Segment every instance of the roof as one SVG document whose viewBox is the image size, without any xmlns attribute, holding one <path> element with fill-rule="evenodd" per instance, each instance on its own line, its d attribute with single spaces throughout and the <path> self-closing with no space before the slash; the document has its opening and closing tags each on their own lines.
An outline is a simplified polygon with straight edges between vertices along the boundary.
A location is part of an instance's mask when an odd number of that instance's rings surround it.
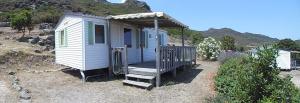
<svg viewBox="0 0 300 103">
<path fill-rule="evenodd" d="M 187 28 L 189 27 L 185 25 L 177 20 L 166 14 L 162 12 L 151 12 L 149 13 L 142 13 L 126 14 L 120 15 L 108 16 L 107 19 L 123 21 L 123 22 L 127 22 L 131 24 L 135 24 L 140 26 L 149 27 L 153 27 L 154 23 L 154 18 L 156 17 L 158 18 L 159 26 L 162 27 L 178 27 Z"/>
<path fill-rule="evenodd" d="M 91 15 L 80 13 L 67 12 L 65 13 L 64 14 L 64 15 L 60 17 L 59 21 L 58 22 L 54 28 L 55 29 L 56 29 L 63 19 L 67 16 L 81 17 L 84 18 L 82 17 L 91 18 L 102 19 L 106 19 L 106 17 L 99 16 Z"/>
</svg>

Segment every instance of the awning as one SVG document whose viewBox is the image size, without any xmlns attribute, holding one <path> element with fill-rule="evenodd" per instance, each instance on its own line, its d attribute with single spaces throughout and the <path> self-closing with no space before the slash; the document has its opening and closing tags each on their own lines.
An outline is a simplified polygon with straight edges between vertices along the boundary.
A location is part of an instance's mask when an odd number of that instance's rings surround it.
<svg viewBox="0 0 300 103">
<path fill-rule="evenodd" d="M 162 12 L 152 12 L 150 13 L 142 13 L 128 14 L 120 15 L 108 16 L 108 19 L 112 20 L 116 20 L 121 21 L 123 22 L 132 24 L 145 27 L 153 27 L 154 25 L 154 18 L 157 17 L 158 21 L 159 27 L 176 27 L 187 28 L 189 27 L 185 25 L 177 20 L 166 14 Z"/>
</svg>

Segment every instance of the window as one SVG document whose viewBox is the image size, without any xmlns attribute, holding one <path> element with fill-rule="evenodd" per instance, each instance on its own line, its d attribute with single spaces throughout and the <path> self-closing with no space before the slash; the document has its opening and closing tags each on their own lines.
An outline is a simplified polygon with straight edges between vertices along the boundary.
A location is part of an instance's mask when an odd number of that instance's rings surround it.
<svg viewBox="0 0 300 103">
<path fill-rule="evenodd" d="M 95 43 L 105 43 L 105 38 L 104 25 L 95 25 Z"/>
<path fill-rule="evenodd" d="M 130 29 L 126 29 L 125 27 L 124 32 L 124 45 L 128 45 L 126 46 L 130 48 L 132 47 L 132 30 Z"/>
<path fill-rule="evenodd" d="M 59 36 L 59 44 L 62 48 L 62 46 L 67 46 L 67 29 L 63 29 L 65 30 L 60 31 Z"/>
<path fill-rule="evenodd" d="M 92 22 L 90 21 L 88 21 L 88 43 L 89 45 L 93 45 L 94 43 L 94 34 L 93 27 L 94 27 Z"/>
</svg>

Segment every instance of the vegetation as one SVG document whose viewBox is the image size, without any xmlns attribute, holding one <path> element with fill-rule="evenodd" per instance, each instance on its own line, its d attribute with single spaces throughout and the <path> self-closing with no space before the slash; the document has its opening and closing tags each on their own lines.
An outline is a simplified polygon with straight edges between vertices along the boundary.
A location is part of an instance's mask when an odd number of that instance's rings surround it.
<svg viewBox="0 0 300 103">
<path fill-rule="evenodd" d="M 222 43 L 222 49 L 225 50 L 235 50 L 235 41 L 234 37 L 226 35 L 226 36 L 223 37 L 221 41 Z"/>
<path fill-rule="evenodd" d="M 209 37 L 207 38 L 205 38 L 202 42 L 198 44 L 197 49 L 197 53 L 205 60 L 216 60 L 221 50 L 221 43 L 213 38 Z"/>
<path fill-rule="evenodd" d="M 218 57 L 219 58 L 217 58 L 220 63 L 223 64 L 227 61 L 234 58 L 239 58 L 245 56 L 246 54 L 234 51 L 223 51 L 225 52 L 221 52 Z"/>
<path fill-rule="evenodd" d="M 25 34 L 25 30 L 28 29 L 29 33 L 31 33 L 29 32 L 33 29 L 32 16 L 32 12 L 29 10 L 21 10 L 11 15 L 10 20 L 11 18 L 11 26 L 12 28 L 22 32 L 23 34 L 21 38 L 23 38 Z"/>
<path fill-rule="evenodd" d="M 34 15 L 33 17 L 34 23 L 41 23 L 43 22 L 52 23 L 56 24 L 59 19 L 59 17 L 63 15 L 64 12 L 68 12 L 70 11 L 75 12 L 79 12 L 94 15 L 101 16 L 112 15 L 130 13 L 144 12 L 148 12 L 151 11 L 149 6 L 146 3 L 135 0 L 128 0 L 123 4 L 114 4 L 107 2 L 106 2 L 99 0 L 9 0 L 11 1 L 4 0 L 0 0 L 0 11 L 2 12 L 0 16 L 0 22 L 2 21 L 6 21 L 6 22 L 10 20 L 10 18 L 9 14 L 11 14 L 15 12 L 16 11 L 24 9 L 30 9 L 34 10 L 32 11 Z"/>
<path fill-rule="evenodd" d="M 203 42 L 204 36 L 198 31 L 197 31 L 189 29 L 185 29 L 183 33 L 184 33 L 184 38 L 190 40 L 191 40 L 191 44 L 194 45 L 198 45 L 202 40 Z M 182 31 L 180 30 L 182 29 L 173 29 L 165 28 L 163 29 L 167 30 L 170 35 L 171 36 L 177 38 L 181 38 Z"/>
<path fill-rule="evenodd" d="M 216 88 L 218 95 L 222 96 L 226 96 L 226 98 L 229 98 L 227 102 L 244 103 L 262 102 L 263 103 L 273 103 L 277 102 L 284 103 L 290 102 L 291 103 L 300 103 L 300 92 L 298 88 L 290 81 L 291 77 L 279 77 L 279 70 L 275 61 L 278 54 L 277 48 L 264 46 L 262 49 L 258 49 L 256 56 L 248 56 L 239 58 L 235 58 L 231 59 L 221 66 L 215 79 Z"/>
<path fill-rule="evenodd" d="M 280 40 L 277 45 L 279 49 L 286 50 L 293 50 L 291 51 L 296 50 L 300 50 L 300 48 L 298 44 L 294 41 L 290 39 L 282 39 L 284 40 Z"/>
</svg>

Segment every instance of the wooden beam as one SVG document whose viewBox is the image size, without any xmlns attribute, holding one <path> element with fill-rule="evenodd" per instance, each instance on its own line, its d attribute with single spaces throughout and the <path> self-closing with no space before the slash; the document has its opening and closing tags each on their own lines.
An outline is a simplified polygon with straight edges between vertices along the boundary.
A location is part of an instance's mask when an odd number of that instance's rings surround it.
<svg viewBox="0 0 300 103">
<path fill-rule="evenodd" d="M 160 38 L 159 29 L 158 25 L 159 27 L 158 23 L 158 19 L 156 16 L 154 19 L 154 25 L 156 37 L 156 67 L 157 71 L 156 78 L 156 87 L 159 87 L 160 85 L 161 80 L 160 79 Z"/>
<path fill-rule="evenodd" d="M 108 47 L 108 51 L 109 61 L 109 65 L 108 72 L 109 78 L 112 78 L 113 74 L 113 70 L 111 69 L 113 69 L 112 64 L 112 53 L 111 49 L 112 51 L 111 42 L 111 27 L 110 20 L 107 20 L 107 25 L 106 32 L 107 30 L 106 34 L 107 32 L 106 37 L 106 39 Z"/>
<path fill-rule="evenodd" d="M 140 41 L 140 46 L 139 44 L 141 51 L 141 61 L 143 64 L 144 60 L 144 52 L 143 54 L 144 51 L 143 50 L 144 46 L 141 41 L 143 38 L 144 37 L 145 40 L 145 37 L 143 35 L 142 37 L 143 33 L 143 27 L 138 28 L 140 29 L 140 35 L 139 33 L 140 37 L 139 35 L 140 39 L 139 37 Z"/>
</svg>

